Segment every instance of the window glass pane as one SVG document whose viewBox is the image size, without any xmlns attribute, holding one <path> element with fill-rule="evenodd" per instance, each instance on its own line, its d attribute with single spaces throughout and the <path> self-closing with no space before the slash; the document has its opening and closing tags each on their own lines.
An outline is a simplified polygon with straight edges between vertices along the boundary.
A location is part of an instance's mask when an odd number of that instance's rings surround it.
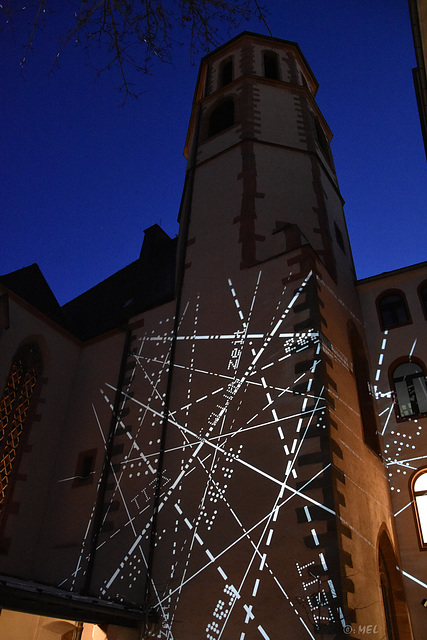
<svg viewBox="0 0 427 640">
<path fill-rule="evenodd" d="M 422 542 L 427 545 L 427 495 L 415 496 L 416 505 L 418 513 Z"/>
<path fill-rule="evenodd" d="M 217 134 L 234 124 L 234 105 L 233 100 L 229 99 L 220 104 L 212 113 L 209 120 L 209 131 L 208 135 L 212 136 Z"/>
<path fill-rule="evenodd" d="M 423 413 L 427 412 L 427 391 L 426 384 L 425 380 L 423 376 L 420 376 L 413 379 L 413 384 L 419 413 Z"/>
<path fill-rule="evenodd" d="M 382 323 L 384 328 L 388 328 L 409 322 L 409 318 L 407 308 L 404 300 L 402 296 L 398 294 L 391 294 L 383 297 L 379 303 L 379 307 Z"/>
<path fill-rule="evenodd" d="M 266 78 L 271 79 L 279 79 L 278 66 L 277 56 L 274 54 L 264 54 L 264 73 Z"/>
<path fill-rule="evenodd" d="M 395 380 L 402 377 L 407 376 L 417 375 L 422 373 L 422 368 L 418 365 L 411 362 L 407 362 L 400 365 L 394 370 L 393 379 Z"/>
<path fill-rule="evenodd" d="M 396 395 L 399 408 L 399 412 L 401 417 L 405 417 L 413 415 L 413 411 L 408 389 L 406 382 L 396 382 L 395 387 Z"/>
<path fill-rule="evenodd" d="M 414 484 L 414 492 L 425 491 L 427 491 L 427 471 L 426 473 L 422 473 L 416 480 Z"/>
<path fill-rule="evenodd" d="M 221 86 L 224 86 L 232 82 L 233 74 L 233 65 L 231 60 L 223 64 L 221 71 Z"/>
</svg>

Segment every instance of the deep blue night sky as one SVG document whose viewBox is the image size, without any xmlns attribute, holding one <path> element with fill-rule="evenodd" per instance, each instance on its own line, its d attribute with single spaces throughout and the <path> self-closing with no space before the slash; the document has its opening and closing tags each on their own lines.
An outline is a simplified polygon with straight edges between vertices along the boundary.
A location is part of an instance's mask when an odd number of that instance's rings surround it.
<svg viewBox="0 0 427 640">
<path fill-rule="evenodd" d="M 25 31 L 2 32 L 0 43 L 1 119 L 0 123 L 2 200 L 0 270 L 1 275 L 37 262 L 61 304 L 79 294 L 138 257 L 144 229 L 157 222 L 172 236 L 177 233 L 177 217 L 185 170 L 183 150 L 198 66 L 191 64 L 189 47 L 176 45 L 173 64 L 154 63 L 151 76 L 137 76 L 139 99 L 128 99 L 124 107 L 120 106 L 124 96 L 118 91 L 119 79 L 116 72 L 107 72 L 97 79 L 98 50 L 89 55 L 79 47 L 71 47 L 62 54 L 59 66 L 52 74 L 48 73 L 56 52 L 56 41 L 62 16 L 47 17 L 45 33 L 37 33 L 28 63 L 22 74 L 19 63 Z M 406 0 L 269 0 L 267 21 L 274 36 L 298 42 L 320 85 L 317 101 L 334 135 L 332 150 L 342 194 L 357 273 L 360 278 L 426 260 L 426 186 L 427 168 L 412 80 L 415 58 Z M 224 32 L 223 42 L 245 29 L 268 34 L 263 24 L 253 20 L 230 33 Z M 183 33 L 177 30 L 177 39 L 184 39 Z"/>
</svg>

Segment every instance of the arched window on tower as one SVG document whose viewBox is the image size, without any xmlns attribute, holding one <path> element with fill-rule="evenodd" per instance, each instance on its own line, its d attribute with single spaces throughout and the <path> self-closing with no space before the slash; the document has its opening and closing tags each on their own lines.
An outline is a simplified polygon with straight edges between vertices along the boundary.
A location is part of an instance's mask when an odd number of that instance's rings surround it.
<svg viewBox="0 0 427 640">
<path fill-rule="evenodd" d="M 332 158 L 329 143 L 326 136 L 324 131 L 317 117 L 315 117 L 315 126 L 317 143 L 321 150 L 323 155 L 326 159 L 329 165 L 332 165 Z"/>
<path fill-rule="evenodd" d="M 270 52 L 265 52 L 263 56 L 264 72 L 264 77 L 270 79 L 279 80 L 279 67 L 277 54 Z"/>
<path fill-rule="evenodd" d="M 219 104 L 212 112 L 209 118 L 208 136 L 211 137 L 221 132 L 230 127 L 234 124 L 234 103 L 233 99 L 229 98 Z"/>
<path fill-rule="evenodd" d="M 427 549 L 427 468 L 423 468 L 415 473 L 411 482 L 411 491 L 416 520 L 417 530 L 419 541 L 421 548 Z"/>
<path fill-rule="evenodd" d="M 418 288 L 418 292 L 420 299 L 424 315 L 427 320 L 427 282 L 423 282 Z"/>
<path fill-rule="evenodd" d="M 220 86 L 222 87 L 227 85 L 231 83 L 233 79 L 233 63 L 232 59 L 226 61 L 221 65 L 220 70 Z"/>
<path fill-rule="evenodd" d="M 14 358 L 0 403 L 0 512 L 7 497 L 8 490 L 19 455 L 19 451 L 24 435 L 25 425 L 31 402 L 42 368 L 42 360 L 39 347 L 34 342 L 20 348 Z"/>
<path fill-rule="evenodd" d="M 389 291 L 383 293 L 377 300 L 377 305 L 380 321 L 380 325 L 383 330 L 389 329 L 410 323 L 411 319 L 405 297 L 402 291 Z"/>
<path fill-rule="evenodd" d="M 425 373 L 421 365 L 412 361 L 410 362 L 404 362 L 400 364 L 393 370 L 392 377 L 396 403 L 399 417 L 403 419 L 427 413 L 427 390 Z"/>
</svg>

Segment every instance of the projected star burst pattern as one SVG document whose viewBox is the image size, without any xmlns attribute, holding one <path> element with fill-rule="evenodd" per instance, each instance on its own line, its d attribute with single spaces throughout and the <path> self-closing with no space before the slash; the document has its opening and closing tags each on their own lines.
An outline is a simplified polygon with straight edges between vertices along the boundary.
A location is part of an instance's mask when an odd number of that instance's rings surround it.
<svg viewBox="0 0 427 640">
<path fill-rule="evenodd" d="M 316 373 L 322 357 L 319 335 L 315 330 L 294 331 L 295 307 L 303 298 L 313 274 L 284 284 L 268 308 L 265 304 L 265 275 L 260 271 L 254 280 L 250 296 L 239 297 L 239 288 L 229 279 L 225 284 L 226 297 L 214 327 L 226 324 L 231 330 L 215 333 L 203 331 L 215 314 L 200 294 L 184 306 L 180 319 L 173 367 L 174 385 L 168 411 L 168 427 L 158 503 L 158 513 L 150 588 L 150 605 L 159 613 L 160 623 L 154 635 L 171 640 L 177 637 L 191 614 L 194 632 L 210 640 L 226 637 L 229 625 L 241 638 L 273 639 L 278 617 L 310 638 L 318 627 L 338 620 L 345 625 L 334 585 L 328 573 L 328 562 L 319 540 L 326 524 L 312 516 L 312 507 L 332 516 L 334 512 L 324 504 L 317 484 L 327 469 L 320 464 L 310 466 L 310 472 L 297 464 L 302 453 L 313 450 L 312 430 L 324 429 L 325 405 Z M 128 360 L 128 379 L 121 391 L 122 405 L 118 427 L 123 445 L 120 464 L 111 464 L 112 487 L 97 551 L 97 565 L 113 567 L 98 585 L 101 596 L 124 602 L 142 602 L 147 565 L 166 388 L 172 346 L 173 316 L 138 329 Z M 115 388 L 107 384 L 101 391 L 102 400 L 112 409 Z M 101 434 L 103 430 L 94 402 L 94 417 Z M 84 563 L 84 544 L 75 574 Z M 204 604 L 195 612 L 195 598 Z M 303 514 L 297 527 L 296 509 Z"/>
</svg>

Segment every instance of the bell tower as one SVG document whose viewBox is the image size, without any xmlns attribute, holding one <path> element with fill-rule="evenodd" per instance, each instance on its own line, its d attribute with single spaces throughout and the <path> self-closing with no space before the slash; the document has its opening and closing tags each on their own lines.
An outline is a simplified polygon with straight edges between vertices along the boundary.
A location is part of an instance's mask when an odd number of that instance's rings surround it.
<svg viewBox="0 0 427 640">
<path fill-rule="evenodd" d="M 309 243 L 335 281 L 353 282 L 354 272 L 339 188 L 329 144 L 332 134 L 315 101 L 318 85 L 297 43 L 243 34 L 204 59 L 201 65 L 185 150 L 190 171 L 195 171 L 191 222 L 196 240 L 201 225 L 208 221 L 212 243 L 218 242 L 218 259 L 221 255 L 221 244 L 228 248 L 232 241 L 240 245 L 239 268 L 247 268 L 304 244 Z"/>
<path fill-rule="evenodd" d="M 155 510 L 147 599 L 158 613 L 168 637 L 253 640 L 283 637 L 342 637 L 358 625 L 378 624 L 379 638 L 385 634 L 386 614 L 391 610 L 402 637 L 410 638 L 405 601 L 390 595 L 386 603 L 381 589 L 378 539 L 385 537 L 390 551 L 387 568 L 395 584 L 402 584 L 393 559 L 395 537 L 388 485 L 379 450 L 374 398 L 370 395 L 361 318 L 354 284 L 355 276 L 339 188 L 329 145 L 332 134 L 315 101 L 317 83 L 297 44 L 245 32 L 202 59 L 185 148 L 188 166 L 180 213 L 178 297 L 161 452 L 160 484 Z"/>
</svg>

